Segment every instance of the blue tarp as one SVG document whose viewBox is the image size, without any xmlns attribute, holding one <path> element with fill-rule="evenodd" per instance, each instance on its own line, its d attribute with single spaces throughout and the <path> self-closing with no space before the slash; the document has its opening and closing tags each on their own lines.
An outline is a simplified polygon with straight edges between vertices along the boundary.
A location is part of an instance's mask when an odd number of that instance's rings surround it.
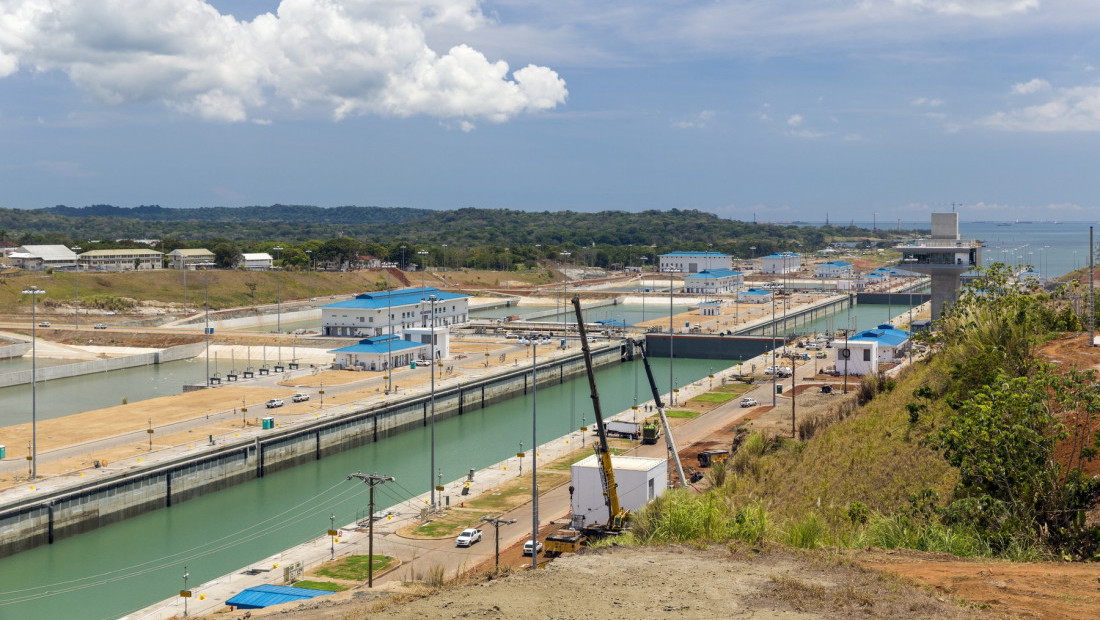
<svg viewBox="0 0 1100 620">
<path fill-rule="evenodd" d="M 261 585 L 244 590 L 226 601 L 227 605 L 242 609 L 257 609 L 280 604 L 313 598 L 318 596 L 332 594 L 328 591 L 275 585 Z"/>
</svg>

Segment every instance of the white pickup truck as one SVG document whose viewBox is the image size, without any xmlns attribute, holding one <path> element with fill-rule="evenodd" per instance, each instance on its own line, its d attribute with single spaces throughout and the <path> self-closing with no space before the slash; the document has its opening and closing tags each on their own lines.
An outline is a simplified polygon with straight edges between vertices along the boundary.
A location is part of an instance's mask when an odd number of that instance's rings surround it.
<svg viewBox="0 0 1100 620">
<path fill-rule="evenodd" d="M 456 547 L 469 547 L 476 543 L 481 541 L 482 537 L 482 530 L 473 528 L 469 528 L 462 531 L 456 539 Z"/>
</svg>

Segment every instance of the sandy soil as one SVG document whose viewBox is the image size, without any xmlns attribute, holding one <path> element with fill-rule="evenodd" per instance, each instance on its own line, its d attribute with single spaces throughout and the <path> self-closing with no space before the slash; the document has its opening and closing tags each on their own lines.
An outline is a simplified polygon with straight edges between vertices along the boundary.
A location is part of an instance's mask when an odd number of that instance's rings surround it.
<svg viewBox="0 0 1100 620">
<path fill-rule="evenodd" d="M 944 597 L 963 599 L 972 605 L 991 610 L 996 617 L 1096 619 L 1100 608 L 1100 566 L 1094 563 L 1013 563 L 1001 561 L 964 561 L 949 555 L 899 550 L 852 553 L 852 559 L 862 566 L 902 576 L 927 586 Z"/>
<path fill-rule="evenodd" d="M 537 572 L 516 571 L 497 579 L 482 578 L 406 602 L 417 595 L 416 588 L 409 592 L 366 591 L 365 587 L 282 609 L 254 610 L 249 616 L 320 620 L 353 620 L 361 618 L 543 618 L 592 620 L 634 618 L 701 619 L 743 617 L 763 618 L 880 617 L 907 618 L 959 618 L 982 617 L 980 612 L 956 606 L 949 598 L 931 593 L 884 573 L 865 570 L 855 564 L 827 559 L 824 553 L 758 552 L 734 546 L 733 553 L 722 549 L 700 550 L 677 548 L 624 548 L 584 553 L 556 560 Z M 213 617 L 244 618 L 244 612 L 226 612 Z"/>
</svg>

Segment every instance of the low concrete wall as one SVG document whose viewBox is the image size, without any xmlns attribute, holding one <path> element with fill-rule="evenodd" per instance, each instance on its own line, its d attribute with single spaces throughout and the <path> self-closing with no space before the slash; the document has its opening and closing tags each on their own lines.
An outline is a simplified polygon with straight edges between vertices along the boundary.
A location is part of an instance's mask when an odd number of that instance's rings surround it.
<svg viewBox="0 0 1100 620">
<path fill-rule="evenodd" d="M 88 361 L 62 365 L 38 368 L 36 374 L 39 382 L 154 364 L 193 358 L 204 351 L 204 343 L 194 343 L 169 348 L 159 351 L 114 358 Z M 33 372 L 29 369 L 0 374 L 0 388 L 30 383 Z"/>
<path fill-rule="evenodd" d="M 31 350 L 32 346 L 31 342 L 18 342 L 13 344 L 2 346 L 0 346 L 0 360 L 10 359 L 23 356 L 27 352 Z"/>
<path fill-rule="evenodd" d="M 291 428 L 273 429 L 269 434 L 222 445 L 197 455 L 182 455 L 165 463 L 111 474 L 110 478 L 0 506 L 0 558 L 150 511 L 155 510 L 300 464 L 389 437 L 416 427 L 429 425 L 430 395 L 420 395 L 404 401 L 370 405 L 334 419 L 319 420 Z M 451 417 L 526 393 L 532 386 L 530 367 L 520 367 L 472 383 L 436 388 L 436 420 Z M 545 362 L 536 372 L 539 385 L 559 383 L 585 372 L 583 358 L 579 351 L 567 358 Z M 620 362 L 628 353 L 628 344 L 603 346 L 592 352 L 595 367 Z"/>
</svg>

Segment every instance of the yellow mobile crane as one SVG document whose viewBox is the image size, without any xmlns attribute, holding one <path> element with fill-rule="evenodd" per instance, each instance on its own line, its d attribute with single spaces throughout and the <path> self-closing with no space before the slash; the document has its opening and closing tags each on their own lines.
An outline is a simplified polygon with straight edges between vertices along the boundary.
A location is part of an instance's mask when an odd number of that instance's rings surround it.
<svg viewBox="0 0 1100 620">
<path fill-rule="evenodd" d="M 600 474 L 602 486 L 609 517 L 607 523 L 587 525 L 582 528 L 582 533 L 575 530 L 562 530 L 547 537 L 546 549 L 548 553 L 556 555 L 566 551 L 576 551 L 587 537 L 599 537 L 620 533 L 628 521 L 629 511 L 623 509 L 620 504 L 611 460 L 611 456 L 597 387 L 595 382 L 592 358 L 582 313 L 580 298 L 576 295 L 572 300 L 576 315 L 581 344 L 590 390 L 599 442 L 593 447 L 600 462 Z"/>
</svg>

